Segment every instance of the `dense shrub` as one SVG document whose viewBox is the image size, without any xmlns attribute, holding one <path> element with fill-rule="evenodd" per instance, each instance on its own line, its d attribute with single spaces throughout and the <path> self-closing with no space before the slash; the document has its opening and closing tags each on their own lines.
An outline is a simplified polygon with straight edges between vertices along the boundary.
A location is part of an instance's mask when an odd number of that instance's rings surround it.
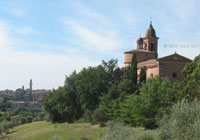
<svg viewBox="0 0 200 140">
<path fill-rule="evenodd" d="M 103 134 L 100 140 L 136 140 L 138 139 L 138 135 L 136 131 L 132 128 L 124 125 L 123 122 L 119 121 L 111 121 L 109 122 L 108 123 L 108 127 L 107 125 L 106 130 Z"/>
<path fill-rule="evenodd" d="M 31 123 L 33 119 L 33 117 L 32 116 L 28 116 L 24 119 L 27 121 L 24 122 L 28 123 Z"/>
<path fill-rule="evenodd" d="M 125 124 L 121 121 L 110 121 L 109 123 L 108 121 L 108 126 L 107 126 L 105 131 L 102 135 L 100 139 L 101 140 L 154 140 L 155 137 L 154 134 L 150 133 L 139 134 L 135 128 L 124 125 Z"/>
<path fill-rule="evenodd" d="M 43 119 L 45 121 L 49 121 L 47 122 L 52 121 L 50 119 L 50 115 L 47 113 L 46 113 Z"/>
<path fill-rule="evenodd" d="M 38 114 L 39 120 L 39 121 L 43 121 L 45 117 L 46 113 L 45 115 L 45 112 L 41 112 Z"/>
<path fill-rule="evenodd" d="M 19 120 L 17 119 L 12 119 L 11 122 L 13 125 L 14 126 L 20 125 L 19 124 Z"/>
<path fill-rule="evenodd" d="M 25 124 L 26 122 L 26 117 L 21 117 L 20 120 L 20 124 Z"/>
<path fill-rule="evenodd" d="M 3 120 L 0 124 L 0 134 L 5 133 L 7 134 L 9 131 L 9 130 L 13 128 L 13 124 L 10 122 L 6 120 Z"/>
<path fill-rule="evenodd" d="M 106 116 L 104 111 L 99 109 L 95 109 L 97 110 L 94 110 L 92 117 L 94 123 L 101 123 L 106 121 Z"/>
<path fill-rule="evenodd" d="M 93 120 L 92 116 L 93 112 L 94 111 L 88 110 L 84 113 L 84 119 L 88 122 L 92 122 Z"/>
<path fill-rule="evenodd" d="M 172 107 L 170 115 L 165 115 L 163 118 L 160 123 L 160 127 L 158 131 L 157 140 L 196 140 L 200 138 L 200 104 L 196 100 L 192 102 L 188 102 L 184 100 Z"/>
<path fill-rule="evenodd" d="M 105 111 L 101 109 L 97 109 L 93 111 L 89 110 L 87 110 L 84 115 L 84 117 L 83 120 L 84 118 L 87 122 L 96 123 L 103 123 L 107 121 Z"/>
</svg>

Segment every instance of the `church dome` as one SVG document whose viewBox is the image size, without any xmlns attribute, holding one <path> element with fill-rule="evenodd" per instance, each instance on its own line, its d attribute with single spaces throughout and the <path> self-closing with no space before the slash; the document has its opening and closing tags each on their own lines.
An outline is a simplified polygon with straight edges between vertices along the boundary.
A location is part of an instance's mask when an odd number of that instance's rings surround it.
<svg viewBox="0 0 200 140">
<path fill-rule="evenodd" d="M 148 30 L 147 29 L 145 37 L 156 37 L 156 33 L 152 25 L 152 23 L 150 23 Z"/>
</svg>

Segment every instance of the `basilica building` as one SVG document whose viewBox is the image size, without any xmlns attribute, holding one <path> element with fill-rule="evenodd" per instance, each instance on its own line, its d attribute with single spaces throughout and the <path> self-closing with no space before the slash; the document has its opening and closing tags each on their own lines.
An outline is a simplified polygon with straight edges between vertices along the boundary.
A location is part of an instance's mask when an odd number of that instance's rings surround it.
<svg viewBox="0 0 200 140">
<path fill-rule="evenodd" d="M 141 68 L 145 67 L 146 68 L 146 72 L 147 78 L 150 78 L 159 75 L 162 77 L 168 77 L 173 81 L 179 80 L 183 80 L 183 77 L 181 73 L 183 69 L 186 64 L 191 62 L 191 60 L 187 58 L 176 53 L 164 57 L 158 58 L 158 39 L 159 39 L 156 35 L 156 33 L 152 25 L 152 23 L 151 22 L 144 38 L 140 37 L 136 42 L 137 42 L 137 47 L 136 49 L 125 52 L 124 53 L 124 66 L 127 67 L 131 65 L 133 54 L 136 54 L 137 58 L 138 76 L 140 73 Z"/>
</svg>

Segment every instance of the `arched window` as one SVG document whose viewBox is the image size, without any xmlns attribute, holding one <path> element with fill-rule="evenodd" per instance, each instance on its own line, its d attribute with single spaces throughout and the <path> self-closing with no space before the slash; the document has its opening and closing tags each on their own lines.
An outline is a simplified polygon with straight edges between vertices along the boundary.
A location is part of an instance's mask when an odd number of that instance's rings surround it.
<svg viewBox="0 0 200 140">
<path fill-rule="evenodd" d="M 152 74 L 151 72 L 150 77 L 153 78 L 153 73 Z"/>
</svg>

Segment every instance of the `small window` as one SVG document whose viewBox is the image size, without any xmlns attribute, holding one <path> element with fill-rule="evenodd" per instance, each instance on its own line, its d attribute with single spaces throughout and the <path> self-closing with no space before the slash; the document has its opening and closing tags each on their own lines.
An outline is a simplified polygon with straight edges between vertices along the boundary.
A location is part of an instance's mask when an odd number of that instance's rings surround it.
<svg viewBox="0 0 200 140">
<path fill-rule="evenodd" d="M 154 44 L 152 42 L 151 45 L 150 51 L 153 51 L 154 49 Z"/>
<path fill-rule="evenodd" d="M 153 73 L 152 74 L 151 72 L 150 77 L 153 77 Z"/>
<path fill-rule="evenodd" d="M 176 78 L 177 77 L 177 73 L 175 72 L 173 72 L 172 75 L 173 78 Z"/>
</svg>

